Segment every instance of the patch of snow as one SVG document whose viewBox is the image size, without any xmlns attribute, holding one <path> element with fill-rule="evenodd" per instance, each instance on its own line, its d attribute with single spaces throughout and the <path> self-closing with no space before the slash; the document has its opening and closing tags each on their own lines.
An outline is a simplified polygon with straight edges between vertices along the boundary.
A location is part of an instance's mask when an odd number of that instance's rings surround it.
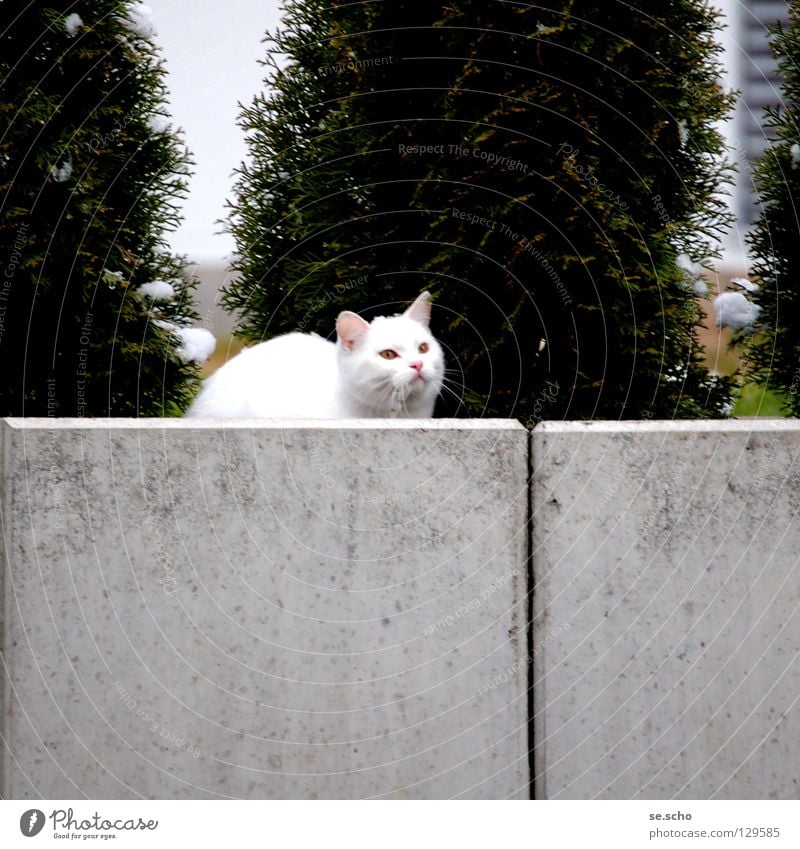
<svg viewBox="0 0 800 849">
<path fill-rule="evenodd" d="M 693 285 L 693 290 L 696 295 L 700 297 L 706 297 L 709 293 L 709 288 L 706 282 L 701 279 L 697 279 Z"/>
<path fill-rule="evenodd" d="M 70 13 L 64 20 L 64 27 L 67 33 L 70 37 L 74 37 L 77 33 L 79 29 L 83 27 L 83 22 L 80 16 L 76 13 Z"/>
<path fill-rule="evenodd" d="M 758 291 L 760 287 L 756 284 L 751 281 L 747 278 L 732 278 L 730 282 L 749 292 L 754 292 Z"/>
<path fill-rule="evenodd" d="M 73 166 L 71 160 L 65 160 L 61 166 L 55 165 L 51 166 L 51 175 L 56 182 L 64 182 L 70 178 L 73 172 Z"/>
<path fill-rule="evenodd" d="M 664 380 L 672 383 L 683 382 L 687 379 L 688 373 L 688 367 L 684 366 L 679 372 L 664 373 Z"/>
<path fill-rule="evenodd" d="M 123 273 L 118 271 L 112 271 L 104 268 L 102 272 L 102 276 L 106 283 L 108 283 L 111 288 L 113 288 L 119 283 L 123 281 L 124 277 Z"/>
<path fill-rule="evenodd" d="M 150 39 L 156 36 L 157 32 L 153 19 L 152 11 L 150 7 L 136 0 L 127 11 L 124 17 L 120 18 L 123 25 L 129 32 L 142 38 Z"/>
<path fill-rule="evenodd" d="M 166 320 L 154 319 L 152 323 L 161 328 L 167 330 L 178 337 L 180 342 L 175 351 L 176 356 L 184 362 L 192 362 L 199 366 L 205 363 L 213 353 L 216 347 L 216 339 L 206 328 L 178 326 Z"/>
<path fill-rule="evenodd" d="M 694 262 L 686 253 L 679 255 L 676 260 L 676 265 L 681 269 L 692 275 L 696 275 L 702 272 L 702 266 L 698 263 Z"/>
<path fill-rule="evenodd" d="M 714 302 L 714 307 L 716 315 L 716 325 L 720 327 L 728 327 L 736 331 L 750 332 L 754 327 L 760 311 L 760 307 L 747 299 L 745 295 L 739 292 L 726 292 L 719 295 Z"/>
<path fill-rule="evenodd" d="M 168 117 L 158 113 L 154 113 L 147 118 L 146 123 L 147 126 L 150 131 L 158 134 L 167 132 L 169 130 L 170 124 Z"/>
<path fill-rule="evenodd" d="M 197 365 L 201 365 L 207 361 L 214 352 L 216 345 L 216 340 L 212 333 L 205 328 L 191 327 L 177 327 L 173 330 L 180 338 L 180 344 L 176 350 L 176 355 L 184 362 L 192 362 Z"/>
<path fill-rule="evenodd" d="M 790 154 L 793 164 L 797 165 L 800 164 L 800 144 L 795 143 L 790 146 Z"/>
<path fill-rule="evenodd" d="M 149 298 L 154 301 L 166 301 L 174 299 L 176 295 L 176 291 L 171 283 L 160 279 L 157 279 L 150 282 L 143 284 L 136 289 L 138 295 Z"/>
</svg>

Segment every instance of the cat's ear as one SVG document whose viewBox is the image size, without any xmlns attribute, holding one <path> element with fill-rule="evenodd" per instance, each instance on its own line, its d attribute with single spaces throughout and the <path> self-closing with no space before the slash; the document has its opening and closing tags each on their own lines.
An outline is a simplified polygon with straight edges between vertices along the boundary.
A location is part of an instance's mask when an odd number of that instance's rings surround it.
<svg viewBox="0 0 800 849">
<path fill-rule="evenodd" d="M 404 316 L 416 321 L 426 327 L 429 326 L 431 315 L 431 294 L 427 291 L 423 291 L 416 299 L 406 311 Z"/>
<path fill-rule="evenodd" d="M 353 312 L 349 311 L 344 311 L 338 315 L 336 326 L 337 336 L 345 350 L 353 350 L 365 336 L 369 329 L 370 324 L 360 316 Z"/>
</svg>

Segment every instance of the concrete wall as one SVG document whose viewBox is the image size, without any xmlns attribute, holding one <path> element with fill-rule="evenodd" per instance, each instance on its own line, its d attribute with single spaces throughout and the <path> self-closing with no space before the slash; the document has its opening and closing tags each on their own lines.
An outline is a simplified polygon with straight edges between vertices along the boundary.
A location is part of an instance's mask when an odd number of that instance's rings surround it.
<svg viewBox="0 0 800 849">
<path fill-rule="evenodd" d="M 534 432 L 534 722 L 536 795 L 541 798 L 800 798 L 800 522 L 800 427 L 797 421 L 755 421 L 731 422 L 637 423 L 546 423 Z"/>
<path fill-rule="evenodd" d="M 533 666 L 533 748 L 536 798 L 800 798 L 800 423 L 787 421 L 662 423 L 544 423 L 533 434 L 533 479 L 529 488 L 528 432 L 512 422 L 449 421 L 307 424 L 30 420 L 3 425 L 4 661 L 2 795 L 6 797 L 305 798 L 526 798 L 528 793 L 528 674 Z M 533 553 L 534 613 L 532 649 L 526 641 L 528 545 Z"/>
<path fill-rule="evenodd" d="M 3 525 L 5 560 L 3 595 L 2 796 L 6 798 L 450 798 L 528 798 L 526 602 L 528 434 L 511 422 L 350 423 L 270 426 L 265 422 L 9 420 L 3 426 Z"/>
</svg>

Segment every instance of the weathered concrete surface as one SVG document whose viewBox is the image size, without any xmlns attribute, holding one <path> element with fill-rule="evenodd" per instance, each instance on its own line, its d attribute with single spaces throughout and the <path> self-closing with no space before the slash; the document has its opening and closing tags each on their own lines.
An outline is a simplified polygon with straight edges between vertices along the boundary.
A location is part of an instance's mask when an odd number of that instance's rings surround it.
<svg viewBox="0 0 800 849">
<path fill-rule="evenodd" d="M 534 722 L 536 796 L 542 798 L 800 798 L 800 523 L 800 422 L 755 420 L 734 422 L 544 424 L 534 432 Z"/>
<path fill-rule="evenodd" d="M 510 422 L 422 422 L 272 423 L 268 422 L 9 420 L 3 425 L 4 661 L 2 795 L 7 798 L 101 798 L 526 797 L 528 793 L 526 664 L 527 432 Z"/>
</svg>

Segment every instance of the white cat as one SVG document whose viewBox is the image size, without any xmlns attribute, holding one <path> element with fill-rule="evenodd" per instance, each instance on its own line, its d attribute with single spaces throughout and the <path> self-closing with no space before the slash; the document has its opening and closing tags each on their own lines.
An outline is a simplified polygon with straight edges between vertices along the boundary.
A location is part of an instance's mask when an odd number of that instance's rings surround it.
<svg viewBox="0 0 800 849">
<path fill-rule="evenodd" d="M 377 317 L 370 323 L 353 312 L 342 312 L 336 321 L 337 340 L 335 344 L 314 334 L 290 333 L 246 349 L 223 366 L 205 381 L 200 393 L 186 413 L 190 417 L 228 418 L 250 417 L 327 419 L 388 417 L 403 418 L 431 417 L 443 381 L 444 359 L 440 345 L 429 330 L 431 307 L 429 292 L 423 292 L 403 314 L 390 317 Z"/>
</svg>

